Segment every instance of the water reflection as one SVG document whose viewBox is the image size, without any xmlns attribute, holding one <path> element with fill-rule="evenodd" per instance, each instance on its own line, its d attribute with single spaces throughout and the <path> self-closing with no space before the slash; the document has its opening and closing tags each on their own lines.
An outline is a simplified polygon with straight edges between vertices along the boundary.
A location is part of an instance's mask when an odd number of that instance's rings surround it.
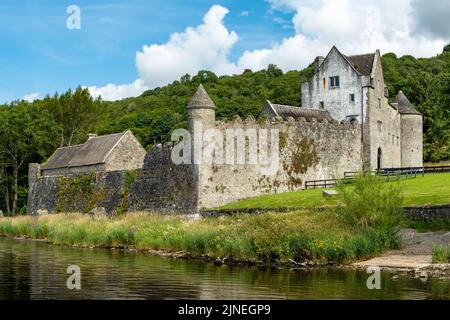
<svg viewBox="0 0 450 320">
<path fill-rule="evenodd" d="M 367 274 L 363 272 L 336 270 L 294 271 L 222 266 L 218 267 L 207 263 L 182 261 L 119 251 L 82 249 L 53 246 L 42 243 L 0 239 L 0 299 L 450 299 L 450 282 L 431 279 L 424 283 L 418 279 L 402 278 L 393 282 L 389 273 L 382 274 L 382 290 L 369 291 L 366 286 Z M 69 265 L 78 265 L 81 269 L 81 291 L 74 291 L 66 289 L 66 270 Z"/>
</svg>

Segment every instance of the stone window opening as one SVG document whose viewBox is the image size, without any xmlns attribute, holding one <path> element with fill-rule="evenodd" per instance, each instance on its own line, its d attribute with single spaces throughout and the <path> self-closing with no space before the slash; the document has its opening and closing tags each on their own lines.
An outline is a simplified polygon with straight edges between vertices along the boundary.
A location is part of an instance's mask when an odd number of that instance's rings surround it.
<svg viewBox="0 0 450 320">
<path fill-rule="evenodd" d="M 320 109 L 324 109 L 324 102 L 322 101 L 320 101 L 319 106 Z"/>
<path fill-rule="evenodd" d="M 350 94 L 350 103 L 354 103 L 355 101 L 355 94 Z"/>
<path fill-rule="evenodd" d="M 379 132 L 382 132 L 382 122 L 381 121 L 377 121 L 377 127 Z"/>
<path fill-rule="evenodd" d="M 378 98 L 378 108 L 381 109 L 381 100 L 382 99 Z"/>
<path fill-rule="evenodd" d="M 340 81 L 339 76 L 332 76 L 334 77 L 330 77 L 330 88 L 339 88 L 340 86 Z"/>
</svg>

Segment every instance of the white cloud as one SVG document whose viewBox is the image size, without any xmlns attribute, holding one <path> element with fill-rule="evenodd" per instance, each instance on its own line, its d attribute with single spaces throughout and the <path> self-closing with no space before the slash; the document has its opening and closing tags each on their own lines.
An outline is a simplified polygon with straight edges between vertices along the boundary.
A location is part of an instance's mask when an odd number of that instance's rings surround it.
<svg viewBox="0 0 450 320">
<path fill-rule="evenodd" d="M 218 5 L 213 5 L 203 18 L 203 23 L 196 27 L 189 27 L 181 33 L 173 33 L 167 43 L 145 45 L 142 50 L 136 53 L 136 66 L 140 78 L 131 84 L 118 86 L 111 84 L 101 88 L 90 87 L 91 92 L 108 100 L 112 100 L 138 95 L 147 89 L 165 85 L 179 78 L 186 73 L 195 74 L 202 69 L 210 70 L 219 75 L 238 73 L 248 68 L 256 71 L 265 68 L 271 63 L 276 64 L 285 71 L 303 68 L 313 61 L 316 56 L 326 54 L 334 44 L 345 54 L 367 53 L 380 49 L 382 53 L 393 52 L 399 55 L 409 54 L 422 57 L 431 56 L 441 52 L 443 47 L 450 39 L 450 34 L 445 38 L 437 34 L 433 37 L 425 37 L 422 33 L 414 32 L 417 27 L 415 20 L 417 12 L 417 4 L 425 0 L 367 0 L 363 1 L 337 0 L 330 1 L 322 0 L 268 0 L 272 5 L 272 10 L 280 10 L 293 13 L 291 22 L 294 32 L 292 36 L 285 38 L 269 47 L 245 52 L 234 63 L 229 60 L 230 52 L 238 40 L 238 35 L 233 31 L 229 31 L 223 20 L 230 10 Z"/>
<path fill-rule="evenodd" d="M 238 41 L 238 37 L 236 33 L 228 30 L 222 21 L 229 10 L 219 5 L 214 5 L 203 18 L 203 24 L 195 28 L 189 27 L 184 32 L 172 34 L 168 42 L 160 45 L 154 44 L 148 46 L 144 46 L 142 51 L 136 54 L 136 64 L 140 77 L 146 85 L 152 87 L 164 85 L 179 78 L 186 73 L 193 74 L 197 73 L 201 69 L 207 69 L 219 74 L 227 74 L 237 71 L 234 65 L 228 62 L 228 56 L 234 44 Z"/>
<path fill-rule="evenodd" d="M 306 67 L 318 55 L 325 55 L 332 45 L 336 45 L 343 53 L 352 54 L 372 52 L 379 48 L 382 53 L 393 52 L 399 55 L 409 54 L 422 57 L 431 56 L 440 52 L 450 37 L 446 39 L 430 39 L 413 32 L 414 19 L 412 13 L 411 0 L 398 0 L 394 2 L 387 0 L 368 0 L 364 1 L 337 0 L 329 1 L 269 0 L 274 10 L 291 10 L 295 12 L 292 22 L 295 28 L 295 35 L 284 39 L 279 43 L 275 44 L 272 48 L 245 52 L 238 62 L 239 67 L 250 65 L 255 69 L 261 69 L 266 67 L 268 63 L 274 63 L 280 66 L 284 71 Z"/>
<path fill-rule="evenodd" d="M 97 98 L 97 97 L 101 96 L 103 100 L 112 101 L 119 100 L 128 97 L 135 97 L 141 95 L 144 91 L 150 89 L 144 83 L 141 79 L 138 79 L 133 82 L 134 83 L 122 85 L 108 84 L 103 87 L 96 87 L 94 86 L 88 87 L 89 91 L 93 97 Z"/>
<path fill-rule="evenodd" d="M 246 17 L 250 15 L 250 12 L 248 11 L 242 11 L 240 14 L 240 16 Z"/>
<path fill-rule="evenodd" d="M 33 101 L 41 98 L 41 94 L 39 93 L 30 93 L 32 94 L 28 94 L 22 97 L 21 100 L 27 101 L 29 102 L 33 102 Z"/>
</svg>

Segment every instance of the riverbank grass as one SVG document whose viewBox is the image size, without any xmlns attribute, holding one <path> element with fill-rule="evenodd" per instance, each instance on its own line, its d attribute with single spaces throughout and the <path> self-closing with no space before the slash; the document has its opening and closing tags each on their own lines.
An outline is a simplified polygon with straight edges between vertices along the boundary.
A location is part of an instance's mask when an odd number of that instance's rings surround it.
<svg viewBox="0 0 450 320">
<path fill-rule="evenodd" d="M 433 263 L 450 263 L 450 245 L 446 246 L 448 247 L 442 246 L 437 246 L 433 248 L 432 255 L 433 259 Z"/>
<path fill-rule="evenodd" d="M 399 246 L 398 225 L 401 209 L 401 193 L 397 186 L 384 184 L 374 176 L 355 176 L 354 187 L 341 190 L 340 195 L 342 205 L 322 211 L 310 210 L 302 210 L 285 213 L 268 212 L 260 215 L 247 214 L 215 218 L 205 218 L 198 221 L 189 221 L 183 216 L 165 216 L 141 213 L 114 217 L 97 219 L 81 214 L 64 214 L 36 217 L 27 216 L 0 219 L 0 235 L 38 239 L 46 239 L 52 243 L 88 247 L 123 248 L 132 248 L 140 250 L 154 250 L 181 251 L 197 256 L 206 255 L 216 258 L 231 257 L 238 260 L 256 260 L 268 263 L 292 261 L 300 263 L 310 261 L 325 263 L 347 263 L 377 255 L 387 249 L 393 249 Z"/>
<path fill-rule="evenodd" d="M 349 228 L 334 211 L 315 213 L 307 211 L 299 211 L 281 214 L 268 212 L 260 215 L 242 215 L 229 217 L 207 218 L 195 222 L 187 221 L 181 216 L 168 217 L 144 213 L 136 213 L 112 219 L 107 218 L 96 220 L 81 214 L 62 214 L 37 217 L 26 216 L 0 219 L 0 235 L 36 239 L 45 239 L 54 244 L 60 244 L 85 247 L 120 248 L 131 248 L 139 250 L 152 250 L 181 251 L 195 255 L 207 255 L 213 257 L 232 257 L 238 260 L 285 261 L 289 259 L 300 262 L 308 260 L 319 262 L 350 262 L 375 255 L 386 249 L 398 247 L 398 236 L 387 228 Z"/>
</svg>

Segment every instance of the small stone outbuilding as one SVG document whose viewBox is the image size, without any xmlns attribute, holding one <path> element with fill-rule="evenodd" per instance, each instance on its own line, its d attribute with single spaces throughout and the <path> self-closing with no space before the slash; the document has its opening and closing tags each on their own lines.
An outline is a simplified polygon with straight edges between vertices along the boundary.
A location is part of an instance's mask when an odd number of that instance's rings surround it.
<svg viewBox="0 0 450 320">
<path fill-rule="evenodd" d="M 58 148 L 52 156 L 40 168 L 42 176 L 64 176 L 74 174 L 83 174 L 95 172 L 103 172 L 125 170 L 133 170 L 142 168 L 146 154 L 146 151 L 130 130 L 125 132 L 101 136 L 89 135 L 89 139 L 83 144 L 67 147 Z"/>
</svg>

